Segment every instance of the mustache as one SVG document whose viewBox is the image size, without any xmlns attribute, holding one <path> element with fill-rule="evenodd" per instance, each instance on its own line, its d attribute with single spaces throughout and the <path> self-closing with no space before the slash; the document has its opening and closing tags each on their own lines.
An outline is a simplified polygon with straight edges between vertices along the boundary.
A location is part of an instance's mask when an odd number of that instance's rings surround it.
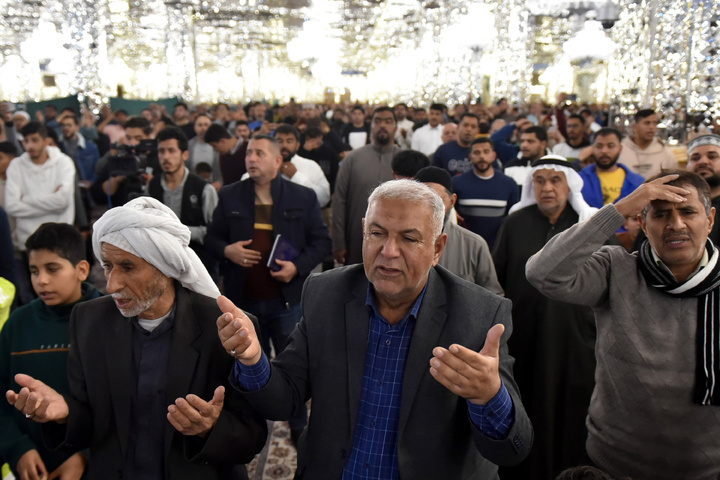
<svg viewBox="0 0 720 480">
<path fill-rule="evenodd" d="M 116 300 L 135 300 L 135 297 L 126 293 L 121 292 L 118 292 L 111 294 L 112 298 Z"/>
</svg>

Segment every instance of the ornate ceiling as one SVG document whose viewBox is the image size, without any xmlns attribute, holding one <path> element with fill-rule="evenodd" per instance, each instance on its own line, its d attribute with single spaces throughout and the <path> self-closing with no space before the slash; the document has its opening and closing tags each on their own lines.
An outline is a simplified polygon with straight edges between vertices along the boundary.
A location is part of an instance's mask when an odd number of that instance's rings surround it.
<svg viewBox="0 0 720 480">
<path fill-rule="evenodd" d="M 327 92 L 372 101 L 450 102 L 480 97 L 486 100 L 503 96 L 522 102 L 533 96 L 550 100 L 558 90 L 574 91 L 588 98 L 625 104 L 667 105 L 697 109 L 718 104 L 718 54 L 720 1 L 712 0 L 637 0 L 615 4 L 608 0 L 227 0 L 41 0 L 0 0 L 0 98 L 19 100 L 49 98 L 76 92 L 96 103 L 119 93 L 132 98 L 182 97 L 192 101 L 267 99 L 323 99 Z"/>
</svg>

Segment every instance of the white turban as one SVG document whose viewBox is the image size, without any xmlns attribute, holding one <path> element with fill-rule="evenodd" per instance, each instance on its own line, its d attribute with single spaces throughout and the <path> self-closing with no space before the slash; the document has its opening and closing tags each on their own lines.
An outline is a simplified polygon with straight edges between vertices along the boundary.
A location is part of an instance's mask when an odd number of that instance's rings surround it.
<svg viewBox="0 0 720 480">
<path fill-rule="evenodd" d="M 564 173 L 567 180 L 570 191 L 568 201 L 579 217 L 578 223 L 582 222 L 592 216 L 598 209 L 588 205 L 582 194 L 582 190 L 584 183 L 577 171 L 572 168 L 566 158 L 558 155 L 546 155 L 533 163 L 533 167 L 525 178 L 520 201 L 511 208 L 509 213 L 512 213 L 528 206 L 537 204 L 534 189 L 533 176 L 536 171 L 543 169 L 549 169 Z"/>
<path fill-rule="evenodd" d="M 31 117 L 30 116 L 27 112 L 20 110 L 13 112 L 13 117 L 18 116 L 19 116 L 23 117 L 26 121 L 30 121 Z"/>
<path fill-rule="evenodd" d="M 107 243 L 143 259 L 155 267 L 166 276 L 177 280 L 185 287 L 195 292 L 214 298 L 219 296 L 220 292 L 196 253 L 189 246 L 191 234 L 187 226 L 183 225 L 171 209 L 152 197 L 139 197 L 122 206 L 109 209 L 93 226 L 93 248 L 96 257 L 101 260 L 101 243 Z"/>
</svg>

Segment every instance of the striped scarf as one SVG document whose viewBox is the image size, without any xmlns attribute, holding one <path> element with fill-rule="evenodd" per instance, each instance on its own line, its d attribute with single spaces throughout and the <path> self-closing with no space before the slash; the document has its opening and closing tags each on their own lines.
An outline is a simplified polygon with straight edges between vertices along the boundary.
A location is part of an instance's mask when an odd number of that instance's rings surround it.
<svg viewBox="0 0 720 480">
<path fill-rule="evenodd" d="M 720 254 L 709 239 L 706 246 L 709 257 L 709 263 L 695 275 L 684 282 L 679 282 L 668 272 L 657 265 L 654 260 L 649 241 L 646 238 L 640 246 L 638 258 L 640 268 L 646 281 L 652 286 L 668 294 L 680 297 L 698 297 L 696 352 L 696 377 L 693 402 L 700 405 L 711 405 L 720 406 L 720 287 Z"/>
</svg>

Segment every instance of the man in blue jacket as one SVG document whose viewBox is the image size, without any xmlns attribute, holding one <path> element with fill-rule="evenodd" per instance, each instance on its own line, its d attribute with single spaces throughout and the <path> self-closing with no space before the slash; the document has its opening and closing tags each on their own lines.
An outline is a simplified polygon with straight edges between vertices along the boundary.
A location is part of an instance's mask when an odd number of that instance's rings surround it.
<svg viewBox="0 0 720 480">
<path fill-rule="evenodd" d="M 277 139 L 266 135 L 255 135 L 248 143 L 246 162 L 249 178 L 224 187 L 219 193 L 219 202 L 207 231 L 204 246 L 226 261 L 223 268 L 225 295 L 235 303 L 258 317 L 264 351 L 269 357 L 271 339 L 276 355 L 285 349 L 287 340 L 301 317 L 300 302 L 303 283 L 313 269 L 331 253 L 331 242 L 314 190 L 283 179 L 278 173 L 283 161 Z M 275 240 L 278 235 L 297 250 L 298 255 L 292 260 L 275 260 L 277 268 L 267 266 Z M 291 420 L 291 432 L 295 441 L 300 434 L 306 420 L 303 412 Z"/>
<path fill-rule="evenodd" d="M 584 168 L 580 173 L 584 183 L 582 194 L 588 204 L 593 207 L 600 208 L 609 203 L 614 203 L 631 193 L 645 181 L 644 177 L 631 171 L 627 166 L 617 162 L 623 148 L 621 144 L 622 136 L 621 132 L 613 128 L 603 128 L 597 132 L 593 146 L 594 163 Z"/>
</svg>

